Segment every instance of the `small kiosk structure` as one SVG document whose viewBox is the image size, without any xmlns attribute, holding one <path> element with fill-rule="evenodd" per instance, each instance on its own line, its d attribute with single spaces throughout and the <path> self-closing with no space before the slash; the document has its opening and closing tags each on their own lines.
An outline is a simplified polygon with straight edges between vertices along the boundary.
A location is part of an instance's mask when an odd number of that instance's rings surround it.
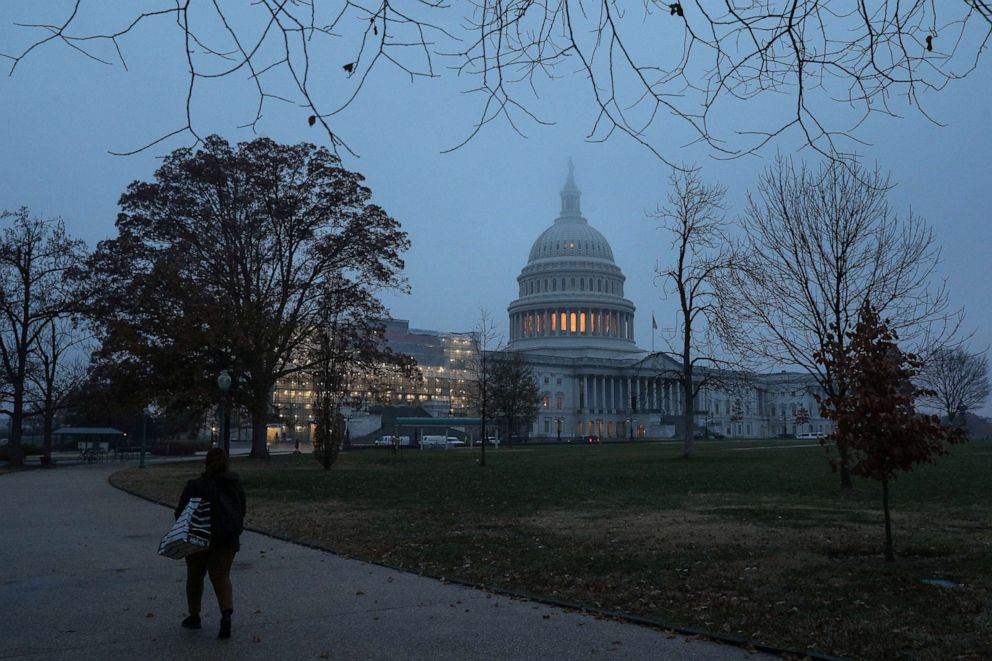
<svg viewBox="0 0 992 661">
<path fill-rule="evenodd" d="M 61 449 L 78 449 L 81 460 L 89 462 L 101 460 L 107 458 L 111 452 L 118 453 L 129 450 L 126 440 L 126 433 L 110 427 L 63 427 L 53 431 L 53 436 L 58 439 L 55 445 Z"/>
</svg>

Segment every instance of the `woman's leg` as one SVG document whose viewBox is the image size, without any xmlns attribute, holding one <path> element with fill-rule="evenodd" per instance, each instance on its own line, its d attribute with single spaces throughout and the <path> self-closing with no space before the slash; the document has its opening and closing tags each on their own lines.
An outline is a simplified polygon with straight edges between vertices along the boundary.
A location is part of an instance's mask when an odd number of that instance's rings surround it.
<svg viewBox="0 0 992 661">
<path fill-rule="evenodd" d="M 186 591 L 189 615 L 198 616 L 200 612 L 204 582 L 204 578 L 207 573 L 209 551 L 203 551 L 186 557 L 187 574 Z"/>
<path fill-rule="evenodd" d="M 230 577 L 230 570 L 236 553 L 234 549 L 219 546 L 209 549 L 209 560 L 207 568 L 217 599 L 221 612 L 233 611 L 233 592 Z"/>
</svg>

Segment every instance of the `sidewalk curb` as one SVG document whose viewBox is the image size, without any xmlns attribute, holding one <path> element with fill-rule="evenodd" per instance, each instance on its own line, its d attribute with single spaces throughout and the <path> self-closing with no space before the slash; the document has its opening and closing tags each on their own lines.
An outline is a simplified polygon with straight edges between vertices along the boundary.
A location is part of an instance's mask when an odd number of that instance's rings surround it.
<svg viewBox="0 0 992 661">
<path fill-rule="evenodd" d="M 306 548 L 412 575 L 418 576 L 494 594 L 556 607 L 571 611 L 593 615 L 695 638 L 719 642 L 743 648 L 749 651 L 758 651 L 784 657 L 815 661 L 850 661 L 844 657 L 838 657 L 814 650 L 800 651 L 757 642 L 741 637 L 675 625 L 652 618 L 564 601 L 551 598 L 473 582 L 428 574 L 355 555 L 341 552 L 325 547 L 296 540 L 286 536 L 251 527 L 244 527 L 246 531 Z M 110 486 L 129 495 L 174 510 L 173 504 L 154 499 L 115 484 L 110 480 L 119 470 L 107 476 L 107 481 Z"/>
</svg>

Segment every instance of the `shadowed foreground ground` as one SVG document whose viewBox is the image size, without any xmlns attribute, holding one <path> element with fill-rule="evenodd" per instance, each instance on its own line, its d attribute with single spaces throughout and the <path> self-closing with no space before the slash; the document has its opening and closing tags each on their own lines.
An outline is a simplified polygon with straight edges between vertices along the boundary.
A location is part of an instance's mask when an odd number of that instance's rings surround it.
<svg viewBox="0 0 992 661">
<path fill-rule="evenodd" d="M 953 455 L 897 480 L 893 500 L 897 563 L 885 563 L 881 555 L 882 525 L 878 485 L 859 480 L 854 493 L 842 494 L 821 449 L 797 443 L 717 443 L 704 444 L 697 460 L 687 463 L 678 458 L 678 445 L 665 444 L 503 448 L 489 454 L 484 470 L 476 465 L 477 450 L 345 453 L 330 473 L 322 472 L 309 456 L 238 463 L 251 499 L 250 525 L 292 538 L 436 576 L 444 576 L 652 617 L 672 624 L 737 635 L 778 646 L 863 658 L 992 658 L 992 519 L 988 506 L 992 445 L 977 443 L 955 448 Z M 115 481 L 155 498 L 174 501 L 189 467 L 161 467 L 139 475 L 136 471 L 116 475 Z M 956 584 L 949 589 L 922 582 L 936 577 Z"/>
</svg>

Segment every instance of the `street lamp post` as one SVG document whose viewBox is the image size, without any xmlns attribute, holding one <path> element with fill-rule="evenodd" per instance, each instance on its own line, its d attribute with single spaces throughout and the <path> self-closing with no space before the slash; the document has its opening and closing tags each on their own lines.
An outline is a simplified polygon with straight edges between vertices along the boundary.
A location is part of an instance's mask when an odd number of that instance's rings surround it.
<svg viewBox="0 0 992 661">
<path fill-rule="evenodd" d="M 219 426 L 220 432 L 220 440 L 226 454 L 230 455 L 230 442 L 227 434 L 226 415 L 226 396 L 231 384 L 231 377 L 227 370 L 222 370 L 217 379 L 217 384 L 221 394 L 220 401 L 220 422 Z"/>
<path fill-rule="evenodd" d="M 561 417 L 555 418 L 556 422 L 557 436 L 557 442 L 560 443 L 561 441 L 561 428 L 563 420 Z"/>
<path fill-rule="evenodd" d="M 147 422 L 148 412 L 147 408 L 143 408 L 142 413 L 142 432 L 140 446 L 139 468 L 144 470 L 145 466 L 146 445 L 147 427 Z"/>
</svg>

